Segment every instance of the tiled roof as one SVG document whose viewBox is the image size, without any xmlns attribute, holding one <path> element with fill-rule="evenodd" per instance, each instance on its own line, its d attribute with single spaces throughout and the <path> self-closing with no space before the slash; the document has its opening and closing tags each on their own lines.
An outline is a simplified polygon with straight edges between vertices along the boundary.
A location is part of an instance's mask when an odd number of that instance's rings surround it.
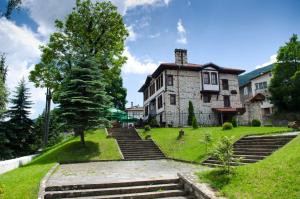
<svg viewBox="0 0 300 199">
<path fill-rule="evenodd" d="M 275 64 L 273 64 L 260 68 L 257 69 L 243 75 L 240 75 L 239 78 L 239 85 L 240 87 L 244 86 L 250 82 L 251 80 L 252 79 L 256 77 L 271 71 L 273 69 L 274 65 Z"/>
</svg>

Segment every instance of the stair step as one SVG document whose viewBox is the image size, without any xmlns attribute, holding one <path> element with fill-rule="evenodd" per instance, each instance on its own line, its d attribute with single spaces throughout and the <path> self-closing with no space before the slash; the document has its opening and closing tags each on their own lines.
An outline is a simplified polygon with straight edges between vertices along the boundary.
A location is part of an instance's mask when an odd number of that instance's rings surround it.
<svg viewBox="0 0 300 199">
<path fill-rule="evenodd" d="M 261 160 L 265 158 L 266 156 L 251 155 L 233 155 L 233 157 L 238 158 L 243 157 L 241 158 L 250 159 L 254 159 Z"/>
<path fill-rule="evenodd" d="M 85 184 L 73 185 L 53 186 L 46 187 L 46 191 L 61 191 L 66 190 L 85 189 L 95 189 L 108 188 L 123 187 L 136 186 L 151 185 L 164 184 L 168 184 L 179 183 L 179 179 L 177 178 L 172 178 L 170 179 L 163 179 L 151 180 L 153 179 L 147 180 L 134 181 L 124 182 L 104 183 L 100 184 Z"/>
<path fill-rule="evenodd" d="M 98 196 L 94 197 L 77 197 L 76 199 L 150 199 L 162 197 L 170 197 L 181 196 L 185 196 L 186 194 L 184 191 L 180 190 L 168 190 L 166 191 L 161 191 L 142 193 L 127 194 L 115 195 Z M 76 198 L 72 198 L 74 199 Z"/>
<path fill-rule="evenodd" d="M 177 190 L 181 188 L 182 187 L 178 184 L 160 184 L 156 185 L 149 185 L 143 186 L 125 187 L 108 188 L 100 189 L 76 190 L 62 191 L 57 191 L 47 192 L 45 195 L 45 199 L 64 198 L 76 197 L 99 196 L 108 195 L 129 194 L 136 193 L 151 192 L 163 190 Z"/>
<path fill-rule="evenodd" d="M 209 159 L 205 161 L 203 162 L 205 163 L 221 164 L 219 165 L 223 164 L 218 160 L 213 160 Z M 230 162 L 230 165 L 235 166 L 239 165 L 243 165 L 247 163 L 241 162 Z"/>
</svg>

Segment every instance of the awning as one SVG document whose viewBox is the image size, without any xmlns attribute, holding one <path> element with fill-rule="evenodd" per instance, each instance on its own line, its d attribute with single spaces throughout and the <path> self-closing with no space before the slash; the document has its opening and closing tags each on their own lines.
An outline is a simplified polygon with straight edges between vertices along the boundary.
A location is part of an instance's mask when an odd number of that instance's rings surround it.
<svg viewBox="0 0 300 199">
<path fill-rule="evenodd" d="M 243 114 L 245 112 L 245 108 L 233 108 L 227 107 L 229 108 L 225 107 L 227 108 L 223 107 L 225 108 L 212 108 L 213 111 L 220 113 L 236 113 Z"/>
<path fill-rule="evenodd" d="M 250 99 L 250 102 L 253 102 L 251 103 L 259 101 L 264 101 L 265 100 L 265 96 L 261 93 L 257 93 L 255 96 Z"/>
</svg>

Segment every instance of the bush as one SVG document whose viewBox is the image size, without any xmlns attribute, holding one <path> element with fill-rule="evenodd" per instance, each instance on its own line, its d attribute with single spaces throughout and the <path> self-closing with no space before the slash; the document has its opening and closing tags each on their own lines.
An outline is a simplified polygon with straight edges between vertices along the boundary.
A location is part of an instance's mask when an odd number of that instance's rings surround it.
<svg viewBox="0 0 300 199">
<path fill-rule="evenodd" d="M 157 121 L 155 117 L 149 117 L 148 122 L 148 124 L 152 127 L 158 127 L 159 126 Z"/>
<path fill-rule="evenodd" d="M 193 129 L 197 129 L 198 127 L 198 123 L 196 117 L 193 117 L 192 124 Z"/>
<path fill-rule="evenodd" d="M 178 140 L 180 140 L 184 135 L 185 133 L 182 128 L 179 132 L 177 139 Z"/>
<path fill-rule="evenodd" d="M 261 124 L 260 120 L 257 119 L 253 119 L 252 122 L 252 126 L 255 127 L 260 127 L 261 125 Z"/>
<path fill-rule="evenodd" d="M 193 121 L 194 116 L 195 117 L 193 104 L 191 103 L 193 102 L 189 101 L 188 114 L 188 125 L 191 126 Z"/>
<path fill-rule="evenodd" d="M 222 127 L 223 130 L 229 130 L 233 128 L 233 127 L 232 123 L 229 122 L 225 122 Z"/>
<path fill-rule="evenodd" d="M 296 121 L 292 121 L 294 122 L 289 122 L 288 124 L 288 128 L 293 128 L 291 129 L 298 130 L 299 128 L 299 123 Z"/>
<path fill-rule="evenodd" d="M 150 125 L 145 125 L 144 128 L 145 131 L 150 131 L 151 129 Z"/>
<path fill-rule="evenodd" d="M 233 117 L 231 122 L 233 126 L 233 127 L 237 127 L 237 119 L 234 117 Z"/>
</svg>

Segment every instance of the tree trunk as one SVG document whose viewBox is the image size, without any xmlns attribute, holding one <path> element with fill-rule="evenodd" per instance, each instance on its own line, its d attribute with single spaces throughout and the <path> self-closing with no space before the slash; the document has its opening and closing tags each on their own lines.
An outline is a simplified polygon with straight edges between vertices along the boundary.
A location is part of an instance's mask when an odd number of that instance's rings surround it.
<svg viewBox="0 0 300 199">
<path fill-rule="evenodd" d="M 44 138 L 43 147 L 46 147 L 48 143 L 49 126 L 50 122 L 50 109 L 52 96 L 51 95 L 51 90 L 48 88 L 47 87 L 46 98 L 45 114 L 44 119 Z"/>
<path fill-rule="evenodd" d="M 80 135 L 81 143 L 82 147 L 85 147 L 85 142 L 84 135 L 84 131 L 82 130 L 80 130 Z"/>
</svg>

